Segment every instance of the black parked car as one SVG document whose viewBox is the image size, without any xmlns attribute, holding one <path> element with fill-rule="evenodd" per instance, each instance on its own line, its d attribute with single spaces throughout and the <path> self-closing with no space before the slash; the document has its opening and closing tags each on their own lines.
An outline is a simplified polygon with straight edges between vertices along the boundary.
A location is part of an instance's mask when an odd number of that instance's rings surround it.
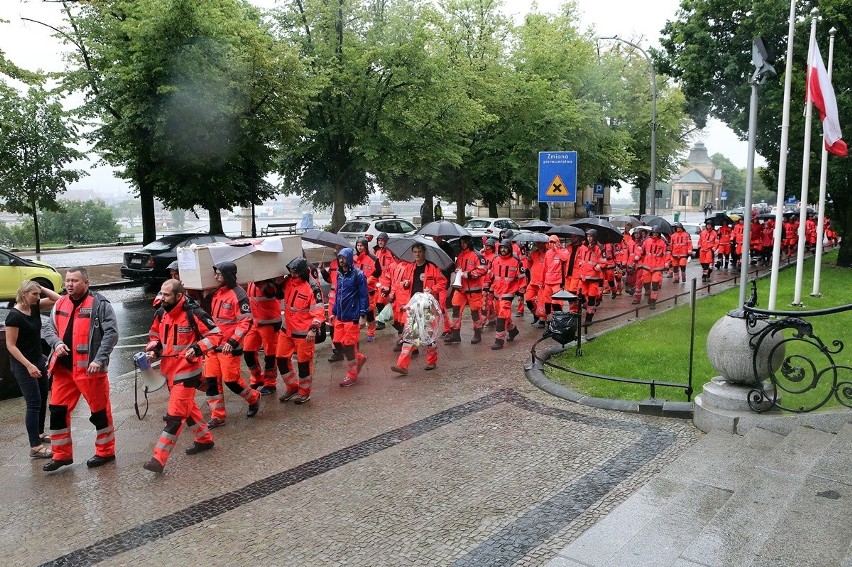
<svg viewBox="0 0 852 567">
<path fill-rule="evenodd" d="M 169 278 L 168 265 L 177 259 L 177 247 L 187 247 L 194 244 L 201 245 L 232 240 L 229 236 L 199 233 L 184 233 L 164 236 L 146 245 L 140 250 L 124 253 L 123 258 L 123 264 L 120 271 L 123 278 L 148 282 L 163 281 Z"/>
</svg>

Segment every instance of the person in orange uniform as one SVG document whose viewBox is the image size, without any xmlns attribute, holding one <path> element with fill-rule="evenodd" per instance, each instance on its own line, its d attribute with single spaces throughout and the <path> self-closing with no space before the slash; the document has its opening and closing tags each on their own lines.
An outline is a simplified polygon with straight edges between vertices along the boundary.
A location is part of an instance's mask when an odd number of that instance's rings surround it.
<svg viewBox="0 0 852 567">
<path fill-rule="evenodd" d="M 736 223 L 732 229 L 732 262 L 737 270 L 740 268 L 742 259 L 743 251 L 744 227 L 744 221 L 741 219 Z"/>
<path fill-rule="evenodd" d="M 276 355 L 278 339 L 278 332 L 282 327 L 281 308 L 281 300 L 283 296 L 279 285 L 272 280 L 265 280 L 260 282 L 249 282 L 246 287 L 246 293 L 249 299 L 254 324 L 245 339 L 243 348 L 244 352 L 244 358 L 250 374 L 250 384 L 253 389 L 258 389 L 262 396 L 269 395 L 277 390 L 277 360 Z M 259 350 L 262 345 L 264 352 L 264 366 L 262 370 L 259 364 Z"/>
<path fill-rule="evenodd" d="M 635 290 L 635 271 L 632 266 L 634 257 L 636 252 L 636 242 L 631 233 L 633 228 L 633 224 L 629 222 L 624 225 L 622 240 L 616 247 L 616 269 L 621 271 L 622 275 L 621 280 L 623 287 L 618 291 L 625 291 L 628 295 L 632 295 Z"/>
<path fill-rule="evenodd" d="M 752 220 L 749 246 L 750 254 L 750 265 L 756 265 L 762 254 L 762 249 L 763 231 L 764 225 L 759 223 L 756 212 L 756 210 Z"/>
<path fill-rule="evenodd" d="M 562 290 L 565 283 L 565 264 L 568 259 L 568 251 L 564 249 L 558 236 L 554 234 L 549 236 L 548 249 L 545 254 L 543 280 L 543 286 L 540 295 L 540 301 L 544 304 L 545 318 L 547 322 L 552 321 L 552 312 L 562 310 L 562 303 L 552 299 L 552 296 Z"/>
<path fill-rule="evenodd" d="M 832 227 L 830 219 L 826 216 L 824 219 L 824 236 L 827 242 L 827 247 L 830 248 L 837 245 L 839 241 L 837 232 Z"/>
<path fill-rule="evenodd" d="M 219 286 L 211 298 L 211 316 L 222 334 L 222 341 L 216 352 L 206 357 L 204 368 L 204 374 L 207 385 L 207 402 L 212 414 L 207 427 L 214 428 L 225 424 L 226 414 L 223 384 L 246 401 L 248 405 L 247 417 L 254 417 L 259 410 L 261 394 L 249 387 L 241 375 L 239 351 L 253 325 L 249 300 L 244 290 L 237 283 L 237 266 L 232 262 L 222 262 L 214 265 L 215 278 Z"/>
<path fill-rule="evenodd" d="M 547 242 L 536 242 L 534 247 L 528 254 L 528 266 L 527 275 L 528 281 L 524 297 L 527 307 L 533 315 L 533 324 L 539 321 L 545 321 L 545 315 L 544 304 L 540 300 L 541 292 L 544 286 L 544 271 L 547 248 Z"/>
<path fill-rule="evenodd" d="M 376 324 L 376 311 L 378 296 L 378 285 L 381 275 L 381 266 L 378 258 L 371 253 L 369 249 L 368 242 L 365 238 L 359 238 L 356 242 L 354 261 L 354 266 L 364 274 L 367 279 L 367 285 L 369 297 L 369 308 L 366 317 L 367 329 L 366 334 L 367 342 L 370 343 L 375 340 Z"/>
<path fill-rule="evenodd" d="M 604 254 L 603 249 L 597 239 L 597 229 L 588 229 L 586 233 L 586 241 L 578 247 L 575 262 L 575 269 L 579 283 L 579 294 L 585 301 L 585 326 L 591 325 L 597 307 L 602 303 L 603 263 Z"/>
<path fill-rule="evenodd" d="M 386 246 L 388 239 L 387 233 L 381 231 L 376 238 L 376 244 L 373 249 L 373 254 L 377 259 L 382 272 L 378 282 L 377 287 L 376 307 L 375 312 L 378 317 L 388 303 L 388 299 L 390 292 L 389 277 L 397 260 Z M 385 324 L 378 320 L 376 324 L 376 329 L 380 330 L 384 328 Z"/>
<path fill-rule="evenodd" d="M 71 432 L 71 415 L 81 396 L 85 398 L 91 412 L 90 420 L 96 428 L 95 455 L 86 461 L 89 468 L 98 467 L 115 460 L 115 438 L 107 371 L 110 355 L 119 338 L 116 318 L 111 304 L 103 295 L 89 290 L 88 270 L 82 267 L 72 267 L 67 270 L 65 278 L 66 295 L 59 298 L 53 307 L 48 324 L 43 329 L 45 342 L 53 349 L 53 358 L 49 370 L 52 377 L 52 391 L 49 405 L 52 459 L 42 467 L 44 471 L 51 472 L 73 463 L 73 452 Z"/>
<path fill-rule="evenodd" d="M 160 370 L 168 379 L 169 397 L 164 428 L 154 449 L 152 459 L 142 466 L 147 470 L 158 473 L 162 472 L 185 424 L 190 427 L 194 435 L 194 444 L 185 451 L 189 456 L 214 448 L 214 439 L 195 400 L 196 389 L 201 384 L 202 370 L 202 357 L 218 346 L 221 336 L 218 329 L 210 316 L 200 308 L 196 302 L 187 296 L 181 282 L 172 278 L 162 284 L 160 293 L 162 298 L 161 306 L 156 312 L 149 334 L 149 342 L 145 349 L 150 360 L 161 359 Z"/>
<path fill-rule="evenodd" d="M 727 219 L 722 219 L 721 225 L 717 230 L 719 238 L 719 245 L 717 249 L 717 260 L 716 265 L 717 269 L 728 269 L 731 260 L 732 244 L 732 230 Z"/>
<path fill-rule="evenodd" d="M 719 241 L 717 232 L 714 227 L 712 221 L 707 221 L 699 236 L 699 262 L 702 267 L 702 282 L 708 282 L 713 271 L 715 254 Z"/>
<path fill-rule="evenodd" d="M 806 218 L 805 225 L 805 232 L 806 250 L 812 252 L 816 249 L 817 233 L 817 223 L 815 214 L 809 213 Z"/>
<path fill-rule="evenodd" d="M 641 246 L 641 258 L 639 266 L 642 276 L 642 286 L 645 291 L 650 309 L 655 309 L 662 283 L 663 273 L 666 269 L 667 245 L 665 240 L 661 237 L 661 233 L 657 227 L 652 227 L 649 237 L 643 240 Z"/>
<path fill-rule="evenodd" d="M 674 283 L 686 282 L 686 268 L 692 249 L 691 237 L 684 229 L 683 225 L 679 222 L 674 224 L 675 232 L 671 235 L 670 240 L 673 275 L 673 279 Z"/>
<path fill-rule="evenodd" d="M 407 319 L 407 312 L 403 309 L 414 293 L 429 293 L 440 303 L 447 286 L 446 278 L 440 269 L 433 263 L 426 260 L 426 246 L 418 241 L 411 245 L 414 262 L 400 261 L 397 266 L 397 278 L 394 291 L 395 297 L 395 307 L 399 306 L 399 322 L 404 326 Z M 408 374 L 409 367 L 414 345 L 404 340 L 396 364 L 391 367 L 392 371 L 404 375 Z M 425 371 L 436 369 L 438 354 L 437 346 L 433 343 L 426 346 L 427 353 Z"/>
<path fill-rule="evenodd" d="M 520 261 L 512 252 L 512 242 L 505 238 L 498 247 L 498 256 L 492 261 L 491 270 L 493 281 L 491 288 L 495 300 L 497 316 L 495 343 L 491 346 L 492 350 L 503 349 L 505 341 L 512 342 L 519 332 L 512 319 L 512 301 L 516 293 L 525 291 L 523 287 L 524 272 Z"/>
<path fill-rule="evenodd" d="M 334 342 L 338 350 L 347 360 L 347 372 L 343 380 L 338 384 L 342 387 L 351 386 L 357 382 L 361 370 L 367 359 L 359 350 L 360 327 L 365 325 L 369 304 L 366 276 L 354 265 L 354 251 L 350 248 L 343 248 L 337 254 L 338 270 L 335 300 L 332 310 L 334 321 Z"/>
<path fill-rule="evenodd" d="M 770 218 L 765 221 L 763 225 L 763 229 L 761 233 L 761 259 L 763 265 L 768 265 L 771 263 L 772 253 L 774 242 L 774 234 L 775 220 Z"/>
<path fill-rule="evenodd" d="M 468 235 L 462 235 L 459 240 L 461 249 L 456 259 L 456 272 L 461 274 L 461 282 L 452 297 L 452 312 L 451 335 L 445 340 L 445 344 L 461 343 L 461 318 L 466 306 L 469 306 L 473 325 L 474 334 L 470 344 L 477 344 L 481 342 L 481 334 L 484 322 L 482 318 L 484 279 L 488 269 L 485 258 L 474 250 L 472 237 Z"/>
<path fill-rule="evenodd" d="M 481 252 L 486 261 L 486 265 L 488 269 L 488 273 L 484 277 L 484 305 L 483 309 L 485 316 L 485 327 L 492 327 L 496 326 L 496 312 L 494 306 L 493 296 L 490 292 L 491 276 L 490 267 L 493 260 L 497 255 L 496 249 L 497 241 L 494 237 L 489 237 L 484 239 L 484 244 Z"/>
<path fill-rule="evenodd" d="M 277 344 L 278 367 L 285 385 L 285 392 L 278 400 L 283 403 L 291 400 L 300 406 L 310 400 L 316 343 L 316 337 L 325 318 L 325 313 L 321 289 L 315 281 L 311 280 L 309 267 L 306 259 L 298 256 L 286 265 L 290 273 L 284 280 L 282 287 L 284 299 L 283 303 L 285 324 L 280 331 Z M 298 377 L 292 366 L 292 357 L 295 353 L 297 359 Z"/>
<path fill-rule="evenodd" d="M 620 272 L 615 271 L 616 263 L 616 255 L 617 245 L 613 243 L 601 243 L 603 254 L 602 260 L 603 294 L 609 293 L 614 300 L 620 292 L 621 282 L 616 280 L 617 276 L 620 280 Z"/>
</svg>

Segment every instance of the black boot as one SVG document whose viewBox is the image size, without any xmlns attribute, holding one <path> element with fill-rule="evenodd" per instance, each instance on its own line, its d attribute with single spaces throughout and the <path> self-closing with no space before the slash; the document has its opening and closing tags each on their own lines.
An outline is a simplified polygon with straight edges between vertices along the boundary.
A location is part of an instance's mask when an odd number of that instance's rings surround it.
<svg viewBox="0 0 852 567">
<path fill-rule="evenodd" d="M 474 328 L 474 335 L 470 342 L 470 344 L 477 344 L 481 342 L 481 329 L 477 328 Z"/>
<path fill-rule="evenodd" d="M 518 327 L 514 327 L 508 331 L 508 335 L 507 340 L 508 342 L 512 342 L 519 333 Z"/>
<path fill-rule="evenodd" d="M 461 343 L 460 330 L 458 329 L 454 329 L 447 338 L 443 339 L 445 344 L 454 344 Z"/>
<path fill-rule="evenodd" d="M 504 340 L 502 339 L 496 339 L 494 344 L 491 346 L 491 350 L 499 350 L 503 348 L 504 344 Z"/>
<path fill-rule="evenodd" d="M 592 322 L 594 315 L 593 313 L 586 313 L 585 320 L 585 326 L 589 326 Z"/>
<path fill-rule="evenodd" d="M 331 355 L 328 359 L 328 362 L 335 362 L 344 360 L 344 356 L 341 352 L 335 351 L 333 350 Z"/>
</svg>

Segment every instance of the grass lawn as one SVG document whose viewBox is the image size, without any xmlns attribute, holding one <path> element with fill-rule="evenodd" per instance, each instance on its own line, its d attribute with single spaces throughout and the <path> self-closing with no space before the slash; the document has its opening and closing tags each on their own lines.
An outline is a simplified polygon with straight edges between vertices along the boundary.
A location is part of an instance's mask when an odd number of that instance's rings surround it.
<svg viewBox="0 0 852 567">
<path fill-rule="evenodd" d="M 689 305 L 681 305 L 652 317 L 634 322 L 584 343 L 582 357 L 577 358 L 571 345 L 566 351 L 551 358 L 551 362 L 564 367 L 591 373 L 618 377 L 684 383 L 688 382 L 691 309 Z M 852 303 L 852 269 L 836 267 L 837 250 L 824 255 L 820 281 L 821 297 L 811 297 L 814 264 L 812 258 L 805 262 L 802 291 L 803 307 L 792 307 L 795 282 L 795 266 L 782 270 L 779 275 L 776 310 L 801 311 L 824 309 Z M 706 338 L 712 326 L 729 311 L 737 307 L 739 292 L 737 287 L 718 294 L 698 300 L 696 307 L 695 338 L 693 369 L 693 397 L 701 392 L 702 386 L 717 374 L 709 362 L 706 352 Z M 546 366 L 544 371 L 551 380 L 565 385 L 580 393 L 595 397 L 637 401 L 650 397 L 650 386 L 627 384 L 580 376 Z M 834 341 L 847 339 L 852 321 L 852 310 L 837 314 L 809 318 L 816 336 L 829 346 Z M 814 360 L 819 368 L 825 368 L 828 362 L 812 348 L 807 351 L 799 340 L 787 348 L 788 357 L 794 350 Z M 684 389 L 657 387 L 656 398 L 675 401 L 687 401 Z M 768 276 L 758 280 L 758 307 L 767 308 L 770 280 Z M 834 356 L 838 365 L 852 366 L 852 348 L 847 347 Z M 827 389 L 809 395 L 810 400 L 825 397 Z M 852 373 L 847 372 L 839 378 L 852 381 Z"/>
</svg>

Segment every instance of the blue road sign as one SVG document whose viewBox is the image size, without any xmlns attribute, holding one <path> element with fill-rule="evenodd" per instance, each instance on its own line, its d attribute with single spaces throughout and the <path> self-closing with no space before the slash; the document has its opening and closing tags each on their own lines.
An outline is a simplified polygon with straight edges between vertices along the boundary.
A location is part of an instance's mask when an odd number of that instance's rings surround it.
<svg viewBox="0 0 852 567">
<path fill-rule="evenodd" d="M 723 201 L 726 201 L 728 196 L 727 191 L 722 191 L 720 195 L 720 199 Z"/>
<path fill-rule="evenodd" d="M 604 185 L 600 183 L 594 185 L 594 187 L 593 194 L 594 198 L 603 198 L 605 189 Z"/>
<path fill-rule="evenodd" d="M 542 202 L 576 202 L 577 168 L 577 151 L 552 151 L 550 152 L 539 152 L 539 162 L 538 183 L 539 189 L 538 200 Z"/>
</svg>

